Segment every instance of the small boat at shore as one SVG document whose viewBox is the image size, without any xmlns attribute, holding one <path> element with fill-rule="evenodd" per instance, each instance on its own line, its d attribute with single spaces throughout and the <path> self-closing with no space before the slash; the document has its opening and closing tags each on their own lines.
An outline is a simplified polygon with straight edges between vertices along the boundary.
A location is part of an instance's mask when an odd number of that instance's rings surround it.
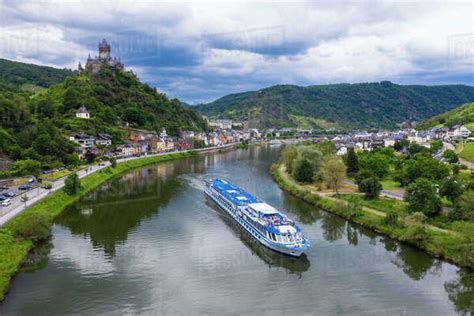
<svg viewBox="0 0 474 316">
<path fill-rule="evenodd" d="M 296 223 L 281 212 L 264 202 L 257 199 L 241 188 L 223 179 L 209 179 L 205 181 L 205 193 L 224 211 L 256 240 L 265 246 L 275 251 L 292 256 L 299 257 L 310 248 L 310 243 L 302 234 L 301 229 Z"/>
</svg>

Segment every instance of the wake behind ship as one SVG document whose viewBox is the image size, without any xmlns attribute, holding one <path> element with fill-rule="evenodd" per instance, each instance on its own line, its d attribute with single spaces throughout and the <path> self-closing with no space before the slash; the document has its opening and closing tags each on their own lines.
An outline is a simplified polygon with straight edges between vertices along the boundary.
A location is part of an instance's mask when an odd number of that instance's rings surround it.
<svg viewBox="0 0 474 316">
<path fill-rule="evenodd" d="M 293 256 L 299 256 L 309 249 L 310 245 L 309 241 L 303 237 L 299 226 L 285 215 L 266 203 L 260 201 L 239 187 L 225 180 L 219 179 L 209 179 L 205 181 L 205 193 L 212 199 L 233 219 L 255 239 L 267 247 L 281 253 Z"/>
</svg>

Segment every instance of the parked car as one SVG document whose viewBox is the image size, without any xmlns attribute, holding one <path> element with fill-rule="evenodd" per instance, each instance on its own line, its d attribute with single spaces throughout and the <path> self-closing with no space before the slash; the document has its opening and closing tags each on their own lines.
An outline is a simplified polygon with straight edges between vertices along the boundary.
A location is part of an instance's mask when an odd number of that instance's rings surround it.
<svg viewBox="0 0 474 316">
<path fill-rule="evenodd" d="M 32 188 L 32 186 L 30 185 L 21 185 L 17 188 L 20 190 L 28 190 Z"/>
<path fill-rule="evenodd" d="M 5 195 L 0 195 L 0 202 L 5 200 L 8 198 L 4 196 Z"/>
<path fill-rule="evenodd" d="M 34 183 L 35 181 L 35 179 L 31 178 L 28 180 L 28 183 Z"/>
<path fill-rule="evenodd" d="M 0 186 L 0 191 L 3 190 L 8 190 L 8 187 L 6 186 Z"/>
<path fill-rule="evenodd" d="M 8 198 L 9 197 L 13 197 L 17 195 L 13 192 L 6 192 L 2 194 L 4 195 L 4 196 Z"/>
<path fill-rule="evenodd" d="M 1 204 L 2 208 L 3 207 L 11 205 L 11 200 L 9 199 L 5 199 Z"/>
</svg>

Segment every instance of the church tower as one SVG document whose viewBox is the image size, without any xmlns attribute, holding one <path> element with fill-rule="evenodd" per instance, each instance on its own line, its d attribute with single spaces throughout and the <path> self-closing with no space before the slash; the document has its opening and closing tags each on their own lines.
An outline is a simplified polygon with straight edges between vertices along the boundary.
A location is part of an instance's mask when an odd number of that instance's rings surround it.
<svg viewBox="0 0 474 316">
<path fill-rule="evenodd" d="M 98 49 L 99 47 L 99 59 L 102 61 L 109 61 L 111 58 L 111 47 L 104 38 L 103 41 L 99 44 Z"/>
</svg>

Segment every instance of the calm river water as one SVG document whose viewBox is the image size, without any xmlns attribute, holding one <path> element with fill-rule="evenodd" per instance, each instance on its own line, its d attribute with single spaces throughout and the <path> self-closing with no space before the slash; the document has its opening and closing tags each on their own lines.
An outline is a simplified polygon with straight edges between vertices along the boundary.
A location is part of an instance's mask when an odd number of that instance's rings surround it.
<svg viewBox="0 0 474 316">
<path fill-rule="evenodd" d="M 284 314 L 443 315 L 472 312 L 474 307 L 474 274 L 433 258 L 421 251 L 398 243 L 351 224 L 333 215 L 321 211 L 281 191 L 268 174 L 269 167 L 278 157 L 279 147 L 254 147 L 247 149 L 164 163 L 132 171 L 103 185 L 62 214 L 53 227 L 51 242 L 38 250 L 38 254 L 31 258 L 32 263 L 15 277 L 9 294 L 0 308 L 0 315 L 62 315 L 74 313 L 91 315 L 104 314 L 234 314 L 238 313 L 280 315 Z M 297 259 L 274 253 L 256 244 L 228 219 L 202 192 L 202 179 L 213 176 L 227 178 L 274 206 L 283 209 L 301 224 L 305 235 L 312 241 L 312 248 L 308 255 Z"/>
</svg>

